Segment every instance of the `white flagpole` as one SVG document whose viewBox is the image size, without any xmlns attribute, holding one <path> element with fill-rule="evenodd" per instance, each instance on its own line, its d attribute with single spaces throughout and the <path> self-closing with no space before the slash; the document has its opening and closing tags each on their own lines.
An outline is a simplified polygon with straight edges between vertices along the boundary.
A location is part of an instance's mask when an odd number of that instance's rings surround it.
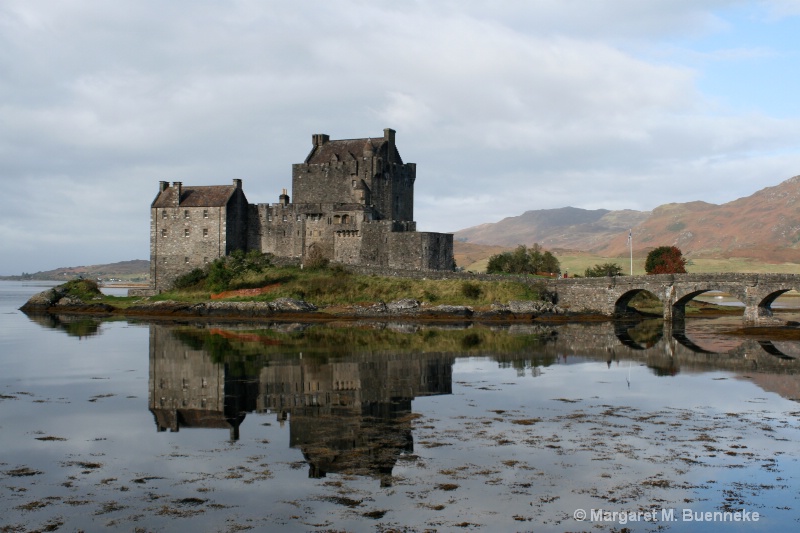
<svg viewBox="0 0 800 533">
<path fill-rule="evenodd" d="M 632 277 L 633 273 L 632 250 L 632 229 L 630 229 L 629 233 L 628 244 L 629 242 L 630 258 L 630 274 Z"/>
</svg>

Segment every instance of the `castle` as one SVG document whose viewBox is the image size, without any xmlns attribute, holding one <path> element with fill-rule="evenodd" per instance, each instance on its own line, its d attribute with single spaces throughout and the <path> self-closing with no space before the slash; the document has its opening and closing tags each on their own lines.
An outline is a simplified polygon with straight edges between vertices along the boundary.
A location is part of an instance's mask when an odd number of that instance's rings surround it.
<svg viewBox="0 0 800 533">
<path fill-rule="evenodd" d="M 310 258 L 325 258 L 340 264 L 408 270 L 454 270 L 452 234 L 417 232 L 413 214 L 413 195 L 417 164 L 403 162 L 395 144 L 395 130 L 386 128 L 382 138 L 332 140 L 325 134 L 312 135 L 312 148 L 304 162 L 292 165 L 292 203 L 285 188 L 275 204 L 249 204 L 243 190 L 241 180 L 234 179 L 231 186 L 185 186 L 180 182 L 160 182 L 158 194 L 151 205 L 151 287 L 157 291 L 167 290 L 177 277 L 236 250 L 254 250 L 302 262 Z"/>
</svg>

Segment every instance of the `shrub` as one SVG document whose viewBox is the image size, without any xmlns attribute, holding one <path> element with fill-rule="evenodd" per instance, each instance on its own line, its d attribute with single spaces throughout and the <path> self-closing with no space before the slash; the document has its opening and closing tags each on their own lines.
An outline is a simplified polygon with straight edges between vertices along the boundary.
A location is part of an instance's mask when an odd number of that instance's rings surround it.
<svg viewBox="0 0 800 533">
<path fill-rule="evenodd" d="M 431 303 L 437 301 L 439 297 L 438 296 L 435 292 L 431 291 L 432 290 L 425 289 L 423 292 L 423 299 L 424 299 Z"/>
<path fill-rule="evenodd" d="M 75 297 L 83 301 L 89 300 L 102 295 L 98 285 L 94 280 L 84 279 L 69 280 L 65 285 L 65 292 L 70 296 Z"/>
<path fill-rule="evenodd" d="M 308 253 L 307 253 L 303 262 L 303 267 L 308 269 L 317 270 L 326 268 L 330 262 L 328 258 L 326 258 L 318 247 L 311 247 Z"/>
<path fill-rule="evenodd" d="M 177 278 L 172 286 L 176 289 L 186 289 L 195 288 L 205 283 L 208 276 L 206 269 L 200 268 L 196 268 L 191 271 Z"/>
<path fill-rule="evenodd" d="M 206 282 L 206 288 L 213 292 L 219 292 L 227 290 L 234 276 L 234 272 L 233 268 L 229 268 L 227 264 L 226 258 L 219 258 L 210 263 L 208 269 L 208 274 Z"/>
<path fill-rule="evenodd" d="M 617 276 L 624 275 L 622 267 L 616 263 L 605 263 L 603 264 L 597 264 L 590 268 L 587 268 L 584 274 L 587 277 L 594 277 Z"/>
<path fill-rule="evenodd" d="M 461 286 L 461 292 L 464 297 L 471 299 L 475 299 L 479 298 L 482 294 L 482 289 L 480 285 L 474 282 L 464 281 Z"/>
<path fill-rule="evenodd" d="M 542 251 L 542 249 L 538 244 L 534 244 L 531 248 L 521 245 L 512 252 L 506 252 L 489 257 L 486 273 L 532 274 L 541 272 L 552 273 L 560 273 L 560 263 L 550 251 Z"/>
</svg>

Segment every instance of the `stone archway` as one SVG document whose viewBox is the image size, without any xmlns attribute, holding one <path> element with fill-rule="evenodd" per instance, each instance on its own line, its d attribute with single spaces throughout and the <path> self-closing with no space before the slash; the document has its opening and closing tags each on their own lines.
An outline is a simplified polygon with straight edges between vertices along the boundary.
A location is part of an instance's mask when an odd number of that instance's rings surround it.
<svg viewBox="0 0 800 533">
<path fill-rule="evenodd" d="M 627 291 L 617 298 L 616 302 L 614 304 L 614 313 L 618 315 L 629 313 L 636 308 L 630 308 L 630 303 L 635 299 L 643 294 L 649 295 L 661 302 L 662 306 L 665 305 L 661 297 L 644 288 L 636 288 Z"/>
</svg>

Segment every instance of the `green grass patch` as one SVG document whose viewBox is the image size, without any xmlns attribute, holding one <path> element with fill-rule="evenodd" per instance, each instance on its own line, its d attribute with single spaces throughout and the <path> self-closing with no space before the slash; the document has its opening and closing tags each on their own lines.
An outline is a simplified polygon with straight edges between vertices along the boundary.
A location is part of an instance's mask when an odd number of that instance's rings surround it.
<svg viewBox="0 0 800 533">
<path fill-rule="evenodd" d="M 67 295 L 81 300 L 85 302 L 96 300 L 103 297 L 98 285 L 95 281 L 87 279 L 77 279 L 66 282 L 62 285 Z"/>
<path fill-rule="evenodd" d="M 384 276 L 352 274 L 343 269 L 335 267 L 314 269 L 302 269 L 295 267 L 269 267 L 259 271 L 246 271 L 231 279 L 226 290 L 274 286 L 269 292 L 258 296 L 229 298 L 244 301 L 269 301 L 282 297 L 288 297 L 305 300 L 319 306 L 348 305 L 381 301 L 387 302 L 405 298 L 410 298 L 436 305 L 490 305 L 495 301 L 506 302 L 513 300 L 538 300 L 541 292 L 530 285 L 516 281 L 419 280 Z M 198 288 L 203 284 L 196 282 L 191 288 L 166 292 L 150 298 L 153 300 L 173 300 L 191 302 L 199 302 L 209 300 L 211 290 Z"/>
</svg>

